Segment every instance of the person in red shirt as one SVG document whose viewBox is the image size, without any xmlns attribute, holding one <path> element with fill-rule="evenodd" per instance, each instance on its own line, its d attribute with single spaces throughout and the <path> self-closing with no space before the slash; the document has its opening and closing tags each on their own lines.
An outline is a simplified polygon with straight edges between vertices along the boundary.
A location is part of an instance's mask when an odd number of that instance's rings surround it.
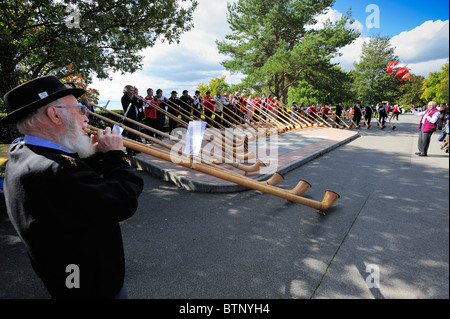
<svg viewBox="0 0 450 319">
<path fill-rule="evenodd" d="M 210 125 L 212 125 L 212 121 L 211 120 L 212 116 L 212 112 L 214 112 L 215 106 L 215 101 L 211 96 L 211 92 L 207 90 L 206 95 L 204 98 L 204 113 L 206 117 L 206 122 Z"/>
<path fill-rule="evenodd" d="M 397 105 L 399 104 L 395 104 L 392 111 L 393 113 L 392 117 L 393 119 L 396 118 L 398 122 L 398 116 L 401 112 L 401 110 L 399 106 Z"/>
<path fill-rule="evenodd" d="M 311 117 L 315 118 L 316 116 L 317 108 L 316 110 L 316 105 L 313 103 L 310 107 L 308 111 L 309 115 L 311 115 Z"/>
<path fill-rule="evenodd" d="M 151 105 L 156 103 L 155 102 L 153 95 L 153 89 L 149 88 L 148 90 L 147 88 L 147 96 L 145 97 L 144 108 L 144 124 L 155 129 L 158 129 L 157 114 L 157 110 Z M 154 133 L 150 131 L 146 131 L 145 133 L 153 137 L 157 137 L 158 136 Z"/>
<path fill-rule="evenodd" d="M 322 109 L 323 116 L 322 117 L 325 122 L 328 118 L 327 115 L 328 115 L 330 108 L 325 104 Z"/>
</svg>

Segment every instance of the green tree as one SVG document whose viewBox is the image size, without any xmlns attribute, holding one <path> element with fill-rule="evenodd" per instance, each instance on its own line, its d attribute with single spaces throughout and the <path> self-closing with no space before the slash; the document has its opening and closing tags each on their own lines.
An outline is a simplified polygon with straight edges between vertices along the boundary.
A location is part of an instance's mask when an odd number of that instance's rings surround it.
<svg viewBox="0 0 450 319">
<path fill-rule="evenodd" d="M 324 104 L 330 104 L 335 105 L 339 102 L 346 102 L 352 99 L 351 90 L 351 76 L 342 69 L 342 67 L 336 65 L 332 67 L 325 72 L 315 71 L 312 70 L 304 73 L 301 81 L 298 81 L 295 86 L 291 87 L 289 90 L 289 105 L 293 102 L 309 104 L 315 103 Z"/>
<path fill-rule="evenodd" d="M 229 90 L 230 86 L 226 83 L 225 78 L 226 80 L 226 76 L 221 76 L 223 77 L 217 77 L 213 79 L 210 80 L 209 83 L 201 83 L 197 86 L 197 90 L 199 90 L 201 95 L 204 96 L 208 90 L 209 91 L 211 92 L 211 96 L 215 96 L 215 95 L 219 89 L 223 95 L 225 91 Z"/>
<path fill-rule="evenodd" d="M 438 103 L 449 103 L 449 64 L 447 63 L 441 67 L 441 72 L 433 72 L 429 73 L 428 77 L 424 80 L 423 85 L 423 91 L 422 98 L 428 101 L 434 101 Z"/>
<path fill-rule="evenodd" d="M 399 97 L 396 103 L 400 105 L 404 105 L 405 107 L 409 107 L 410 103 L 416 106 L 422 106 L 426 104 L 426 100 L 422 98 L 423 90 L 423 84 L 425 77 L 419 75 L 411 74 L 410 80 L 403 80 L 401 85 L 399 89 Z"/>
<path fill-rule="evenodd" d="M 391 74 L 386 72 L 388 61 L 397 61 L 400 59 L 394 53 L 394 49 L 391 45 L 389 37 L 383 37 L 377 35 L 371 38 L 369 42 L 363 44 L 361 57 L 359 63 L 354 63 L 355 69 L 353 75 L 353 89 L 357 99 L 365 103 L 369 102 L 374 104 L 379 103 L 383 100 L 395 101 L 398 95 L 398 91 L 401 84 L 399 77 L 395 77 L 395 71 Z"/>
<path fill-rule="evenodd" d="M 156 40 L 160 38 L 169 42 L 178 41 L 181 34 L 192 28 L 192 14 L 197 5 L 196 1 L 189 0 L 191 4 L 184 9 L 178 0 L 140 0 L 136 1 L 116 0 L 99 0 L 95 1 L 65 0 L 58 1 L 46 0 L 1 0 L 0 5 L 0 51 L 2 55 L 0 62 L 0 97 L 22 82 L 44 75 L 53 75 L 62 78 L 78 73 L 86 77 L 94 74 L 99 78 L 108 78 L 110 72 L 133 72 L 140 68 L 143 56 L 139 54 L 140 50 L 153 46 Z"/>
<path fill-rule="evenodd" d="M 329 60 L 338 54 L 338 49 L 350 43 L 359 36 L 358 32 L 348 27 L 349 22 L 353 24 L 348 11 L 339 21 L 332 23 L 329 19 L 320 30 L 307 27 L 317 22 L 315 18 L 333 4 L 335 0 L 309 0 L 305 1 L 293 0 L 289 1 L 283 0 L 240 0 L 235 3 L 228 3 L 228 21 L 232 34 L 227 35 L 224 41 L 216 41 L 220 53 L 228 55 L 232 58 L 222 63 L 224 67 L 232 72 L 241 72 L 247 77 L 243 79 L 244 86 L 267 88 L 271 93 L 286 102 L 287 89 L 299 81 L 302 74 L 308 70 L 328 70 L 332 65 Z"/>
</svg>

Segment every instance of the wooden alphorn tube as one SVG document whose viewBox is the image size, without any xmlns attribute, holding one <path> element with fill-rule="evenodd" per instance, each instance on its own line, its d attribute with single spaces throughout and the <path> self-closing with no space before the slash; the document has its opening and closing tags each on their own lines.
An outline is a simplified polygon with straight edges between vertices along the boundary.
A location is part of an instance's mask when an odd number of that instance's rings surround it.
<svg viewBox="0 0 450 319">
<path fill-rule="evenodd" d="M 276 129 L 277 129 L 278 133 L 282 133 L 286 132 L 289 128 L 288 128 L 283 124 L 276 119 L 268 112 L 265 114 L 266 118 L 270 119 L 271 122 L 264 120 L 266 124 L 264 125 L 269 126 L 270 126 Z M 247 111 L 248 110 L 244 105 L 239 102 L 236 103 L 243 108 L 243 109 Z M 261 127 L 260 124 L 252 119 L 251 119 L 255 124 Z"/>
<path fill-rule="evenodd" d="M 194 162 L 186 159 L 152 147 L 147 145 L 139 145 L 136 143 L 131 143 L 124 139 L 124 146 L 129 147 L 146 154 L 171 162 L 175 159 L 178 165 L 193 169 L 218 178 L 252 189 L 256 190 L 282 198 L 292 202 L 298 203 L 318 210 L 318 213 L 324 215 L 325 211 L 331 207 L 340 196 L 340 195 L 331 190 L 326 190 L 322 201 L 318 201 L 302 197 L 291 192 L 268 184 L 255 181 L 253 179 L 243 176 L 228 173 L 211 167 L 206 164 Z"/>
<path fill-rule="evenodd" d="M 279 106 L 278 110 L 280 115 L 289 123 L 293 124 L 296 129 L 298 125 L 301 129 L 302 127 L 302 126 L 300 122 L 296 119 L 292 118 L 291 114 L 288 113 L 288 106 L 283 103 L 284 102 L 278 101 L 276 102 L 283 107 L 280 108 Z"/>
<path fill-rule="evenodd" d="M 160 144 L 153 138 L 137 130 L 135 130 L 120 123 L 114 121 L 106 117 L 100 115 L 93 112 L 87 111 L 92 115 L 97 117 L 104 121 L 113 125 L 117 125 L 128 131 L 144 138 L 145 139 L 150 140 L 156 143 Z M 250 158 L 254 158 L 257 156 L 253 153 L 248 153 L 243 155 L 235 152 L 237 151 L 233 147 L 232 154 L 227 153 L 228 149 L 225 145 L 218 144 L 214 139 L 209 141 L 218 147 L 221 147 L 222 151 L 228 158 L 232 158 L 236 157 L 236 159 L 241 160 L 247 160 Z M 130 120 L 126 117 L 122 118 L 126 120 Z M 158 105 L 154 107 L 158 109 Z M 137 124 L 140 125 L 142 128 L 142 124 Z M 173 115 L 167 112 L 166 113 Z"/>
<path fill-rule="evenodd" d="M 328 116 L 327 114 L 323 114 L 329 119 L 331 120 L 329 121 L 331 121 L 336 125 L 335 128 L 339 128 L 342 129 L 345 127 L 343 126 L 342 126 L 338 124 L 336 124 L 338 123 L 334 121 L 331 116 Z"/>
<path fill-rule="evenodd" d="M 216 141 L 216 138 L 222 140 L 223 136 L 221 135 L 219 136 L 215 134 L 214 130 L 210 130 L 212 131 L 207 131 L 207 133 L 212 135 L 215 138 L 207 140 L 209 141 L 215 145 L 222 148 L 222 151 L 226 153 L 230 151 L 228 149 L 224 144 L 228 144 L 226 139 L 225 143 L 221 144 Z M 179 119 L 173 115 L 156 105 L 152 103 L 151 102 L 151 106 L 179 123 L 184 127 L 187 128 L 188 126 L 185 122 Z M 232 154 L 228 154 L 231 156 L 236 156 L 237 159 L 242 160 L 247 160 L 250 158 L 255 158 L 255 154 L 248 153 L 243 155 L 241 154 L 235 153 L 238 151 L 232 145 L 228 145 L 233 148 L 232 149 Z"/>
</svg>

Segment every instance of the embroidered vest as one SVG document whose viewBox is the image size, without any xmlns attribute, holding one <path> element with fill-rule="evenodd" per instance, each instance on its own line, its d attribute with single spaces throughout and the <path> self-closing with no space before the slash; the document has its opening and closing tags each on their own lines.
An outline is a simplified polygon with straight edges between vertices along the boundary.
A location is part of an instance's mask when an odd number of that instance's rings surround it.
<svg viewBox="0 0 450 319">
<path fill-rule="evenodd" d="M 433 124 L 434 123 L 429 122 L 428 119 L 425 119 L 425 121 L 423 125 L 423 132 L 432 132 L 436 131 L 437 126 L 437 122 Z M 423 118 L 426 116 L 433 116 L 434 113 L 439 112 L 439 110 L 435 109 L 434 110 L 428 113 L 428 112 L 423 115 L 420 121 L 418 128 L 420 131 L 422 124 Z"/>
</svg>

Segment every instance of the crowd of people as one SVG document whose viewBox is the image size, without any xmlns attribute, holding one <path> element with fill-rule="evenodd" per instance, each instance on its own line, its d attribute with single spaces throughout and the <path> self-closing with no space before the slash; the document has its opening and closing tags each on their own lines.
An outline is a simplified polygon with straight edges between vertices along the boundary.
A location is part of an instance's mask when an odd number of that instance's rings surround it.
<svg viewBox="0 0 450 319">
<path fill-rule="evenodd" d="M 303 116 L 313 120 L 320 116 L 321 120 L 326 121 L 331 118 L 338 126 L 346 117 L 359 127 L 363 121 L 365 125 L 370 126 L 374 117 L 381 126 L 385 126 L 388 120 L 399 120 L 399 115 L 405 112 L 403 105 L 394 104 L 384 101 L 375 105 L 369 103 L 363 106 L 361 102 L 357 102 L 355 106 L 343 106 L 341 102 L 334 106 L 327 104 L 315 104 L 307 105 L 303 102 L 299 105 L 295 102 L 289 107 L 279 100 L 275 96 L 263 94 L 260 96 L 256 94 L 247 95 L 239 92 L 232 94 L 218 90 L 213 97 L 209 90 L 203 97 L 198 89 L 192 97 L 186 89 L 178 97 L 178 92 L 172 91 L 167 98 L 161 89 L 157 89 L 155 93 L 151 87 L 147 89 L 145 97 L 140 95 L 138 89 L 130 84 L 124 87 L 121 101 L 124 114 L 131 119 L 142 122 L 148 126 L 158 131 L 165 131 L 166 118 L 168 118 L 168 129 L 170 133 L 183 122 L 187 125 L 190 120 L 205 120 L 208 127 L 227 128 L 237 124 L 250 123 L 254 121 L 265 121 L 275 123 L 281 118 L 285 121 L 296 120 Z M 441 130 L 444 118 L 448 111 L 448 104 L 442 103 L 439 108 L 442 116 L 437 123 L 437 128 Z M 147 131 L 145 133 L 153 137 L 161 139 L 163 138 L 154 132 Z M 127 133 L 129 138 L 136 140 L 137 136 L 132 133 Z M 128 154 L 135 155 L 135 151 L 127 149 Z M 130 125 L 134 129 L 139 130 L 138 125 Z M 417 111 L 421 111 L 427 107 L 418 107 Z M 410 104 L 410 109 L 414 109 L 414 105 Z"/>
</svg>

